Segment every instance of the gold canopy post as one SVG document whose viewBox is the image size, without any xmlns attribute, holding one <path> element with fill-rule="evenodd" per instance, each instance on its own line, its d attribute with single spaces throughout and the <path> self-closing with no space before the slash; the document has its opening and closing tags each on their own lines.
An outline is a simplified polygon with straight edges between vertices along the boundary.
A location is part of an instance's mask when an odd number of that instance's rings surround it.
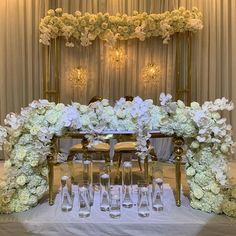
<svg viewBox="0 0 236 236">
<path fill-rule="evenodd" d="M 44 65 L 44 69 L 43 92 L 44 98 L 48 99 L 48 100 L 56 102 L 60 102 L 60 40 L 61 39 L 57 38 L 51 42 L 51 45 L 45 47 L 44 52 L 44 58 L 45 60 Z"/>
<path fill-rule="evenodd" d="M 192 65 L 192 42 L 191 38 L 192 36 L 191 32 L 188 32 L 187 35 L 187 48 L 188 52 L 187 61 L 188 66 L 187 69 L 187 92 L 188 90 L 187 99 L 187 105 L 190 105 L 191 101 L 191 91 L 192 83 L 191 85 L 192 79 L 191 75 Z"/>
</svg>

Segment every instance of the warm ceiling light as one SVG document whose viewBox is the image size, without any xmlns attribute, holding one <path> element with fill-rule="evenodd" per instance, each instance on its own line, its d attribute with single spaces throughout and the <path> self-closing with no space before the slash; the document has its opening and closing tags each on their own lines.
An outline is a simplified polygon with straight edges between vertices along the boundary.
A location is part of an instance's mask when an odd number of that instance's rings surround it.
<svg viewBox="0 0 236 236">
<path fill-rule="evenodd" d="M 159 82 L 160 78 L 161 71 L 159 66 L 155 64 L 149 64 L 143 68 L 142 73 L 142 77 L 145 84 L 148 83 L 157 84 Z"/>
<path fill-rule="evenodd" d="M 72 69 L 69 73 L 69 81 L 71 81 L 75 87 L 84 88 L 87 84 L 88 77 L 88 73 L 87 69 L 79 67 L 77 68 Z"/>
<path fill-rule="evenodd" d="M 120 66 L 124 65 L 126 58 L 127 60 L 127 55 L 125 53 L 124 49 L 120 47 L 114 47 L 110 49 L 109 54 L 109 58 L 112 64 L 119 68 Z"/>
</svg>

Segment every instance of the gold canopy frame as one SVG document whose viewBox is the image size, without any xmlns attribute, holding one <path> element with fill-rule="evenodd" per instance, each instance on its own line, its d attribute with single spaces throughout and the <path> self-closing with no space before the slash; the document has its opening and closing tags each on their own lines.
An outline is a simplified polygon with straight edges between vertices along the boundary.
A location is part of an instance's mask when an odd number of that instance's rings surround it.
<svg viewBox="0 0 236 236">
<path fill-rule="evenodd" d="M 191 71 L 192 65 L 192 32 L 187 32 L 185 33 L 177 33 L 173 38 L 175 45 L 175 69 L 175 79 L 173 85 L 175 88 L 175 100 L 181 99 L 183 101 L 188 105 L 189 105 L 191 101 L 192 81 Z M 44 98 L 50 101 L 59 102 L 61 101 L 61 78 L 60 74 L 61 60 L 60 62 L 61 54 L 61 39 L 56 37 L 49 46 L 43 46 L 44 54 L 43 61 L 44 59 L 43 68 L 44 73 L 43 76 L 43 94 Z"/>
</svg>

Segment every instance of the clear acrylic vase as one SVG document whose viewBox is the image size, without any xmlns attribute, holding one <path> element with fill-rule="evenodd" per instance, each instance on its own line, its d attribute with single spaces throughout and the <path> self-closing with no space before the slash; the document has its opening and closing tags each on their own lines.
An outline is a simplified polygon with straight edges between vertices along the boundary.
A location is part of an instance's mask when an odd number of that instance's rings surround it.
<svg viewBox="0 0 236 236">
<path fill-rule="evenodd" d="M 69 177 L 67 176 L 62 176 L 61 179 L 61 210 L 64 211 L 71 211 L 73 206 L 72 198 L 70 192 L 68 188 L 68 181 Z"/>
<path fill-rule="evenodd" d="M 131 208 L 133 206 L 132 193 L 132 165 L 131 161 L 126 161 L 123 163 L 122 174 L 122 183 L 123 195 L 122 206 L 126 208 Z"/>
<path fill-rule="evenodd" d="M 101 172 L 100 177 L 100 210 L 103 211 L 109 211 L 109 198 L 110 180 L 110 176 L 108 170 L 106 168 Z"/>
<path fill-rule="evenodd" d="M 140 195 L 138 202 L 138 215 L 142 217 L 148 217 L 150 215 L 149 202 L 149 192 L 147 187 L 141 187 L 139 190 L 139 197 Z"/>
</svg>

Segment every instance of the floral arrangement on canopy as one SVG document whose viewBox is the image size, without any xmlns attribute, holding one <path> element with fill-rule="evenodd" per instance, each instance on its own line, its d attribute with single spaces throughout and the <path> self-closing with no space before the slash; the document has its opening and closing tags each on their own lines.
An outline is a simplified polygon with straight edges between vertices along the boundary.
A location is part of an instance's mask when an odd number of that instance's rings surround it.
<svg viewBox="0 0 236 236">
<path fill-rule="evenodd" d="M 45 17 L 41 19 L 40 26 L 40 42 L 45 45 L 50 45 L 51 40 L 60 37 L 65 38 L 67 47 L 74 47 L 75 44 L 80 42 L 81 46 L 86 46 L 91 45 L 96 38 L 99 38 L 106 41 L 109 45 L 114 46 L 117 40 L 125 40 L 137 38 L 142 41 L 153 36 L 161 36 L 163 39 L 163 43 L 168 43 L 172 35 L 179 32 L 195 32 L 203 28 L 202 15 L 200 11 L 195 7 L 190 10 L 185 9 L 183 6 L 178 9 L 158 14 L 147 14 L 146 12 L 140 13 L 134 11 L 132 16 L 117 13 L 116 16 L 109 15 L 109 13 L 102 13 L 94 14 L 86 13 L 82 14 L 80 11 L 76 11 L 74 15 L 72 14 L 64 13 L 60 7 L 54 10 L 50 9 Z"/>
<path fill-rule="evenodd" d="M 233 150 L 234 144 L 232 139 L 231 126 L 226 124 L 226 119 L 221 117 L 219 111 L 233 109 L 233 104 L 224 98 L 218 99 L 213 102 L 206 102 L 201 106 L 196 102 L 192 102 L 190 106 L 186 106 L 182 101 L 172 102 L 170 95 L 160 94 L 161 106 L 154 105 L 152 100 L 143 100 L 139 97 L 135 97 L 131 103 L 123 98 L 117 101 L 114 107 L 110 106 L 107 99 L 93 103 L 87 106 L 76 103 L 67 106 L 61 103 L 57 104 L 43 100 L 34 101 L 27 107 L 22 109 L 20 114 L 11 113 L 6 116 L 4 127 L 0 125 L 0 146 L 3 146 L 9 158 L 5 163 L 6 174 L 5 179 L 0 185 L 0 212 L 5 213 L 25 211 L 32 207 L 37 205 L 38 201 L 48 189 L 47 174 L 48 174 L 47 157 L 50 152 L 50 144 L 54 135 L 61 135 L 67 131 L 76 130 L 87 131 L 91 133 L 90 140 L 96 141 L 97 134 L 107 130 L 123 130 L 135 131 L 137 138 L 137 151 L 142 159 L 150 154 L 146 146 L 146 140 L 150 138 L 149 130 L 159 130 L 164 134 L 175 134 L 185 139 L 187 146 L 186 156 L 188 161 L 186 165 L 186 171 L 190 187 L 191 207 L 208 212 L 223 213 L 236 217 L 236 189 L 224 188 L 228 185 L 227 168 L 228 159 Z"/>
</svg>

